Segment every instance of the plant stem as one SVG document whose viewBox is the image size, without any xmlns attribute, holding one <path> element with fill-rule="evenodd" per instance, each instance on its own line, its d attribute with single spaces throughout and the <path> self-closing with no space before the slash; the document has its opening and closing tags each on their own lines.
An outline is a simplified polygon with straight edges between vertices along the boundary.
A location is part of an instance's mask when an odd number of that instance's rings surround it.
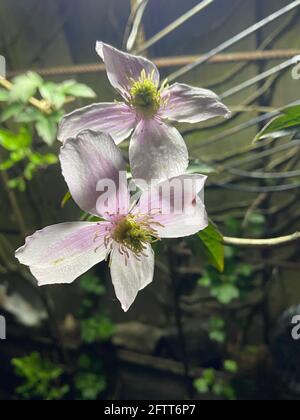
<svg viewBox="0 0 300 420">
<path fill-rule="evenodd" d="M 266 248 L 279 246 L 288 245 L 292 243 L 300 240 L 300 232 L 295 232 L 295 233 L 285 236 L 278 237 L 266 239 L 254 239 L 244 238 L 226 237 L 222 238 L 225 245 L 245 247 L 251 247 Z"/>
</svg>

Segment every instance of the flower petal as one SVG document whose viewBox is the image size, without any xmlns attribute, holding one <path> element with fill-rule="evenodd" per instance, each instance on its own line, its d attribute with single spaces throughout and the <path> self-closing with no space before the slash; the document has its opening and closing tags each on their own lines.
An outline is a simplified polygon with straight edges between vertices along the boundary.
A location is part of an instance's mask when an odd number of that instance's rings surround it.
<svg viewBox="0 0 300 420">
<path fill-rule="evenodd" d="M 100 103 L 87 106 L 76 110 L 64 116 L 59 126 L 58 139 L 63 142 L 70 138 L 76 137 L 79 132 L 85 129 L 91 129 L 97 131 L 102 131 L 109 132 L 117 144 L 129 137 L 136 123 L 136 116 L 126 104 L 120 103 Z"/>
<path fill-rule="evenodd" d="M 40 286 L 48 284 L 65 283 L 70 283 L 98 263 L 105 259 L 107 251 L 104 245 L 104 238 L 108 223 L 73 222 L 75 223 L 66 223 L 50 226 L 40 231 L 38 231 L 26 239 L 25 245 L 16 251 L 16 258 L 23 264 L 29 266 L 32 273 L 37 280 Z"/>
<path fill-rule="evenodd" d="M 108 134 L 99 132 L 97 133 L 90 130 L 83 131 L 75 138 L 67 140 L 61 149 L 60 158 L 62 168 L 62 172 L 72 196 L 81 209 L 91 214 L 100 215 L 104 215 L 102 207 L 99 209 L 97 205 L 104 191 L 99 189 L 99 181 L 110 181 L 117 188 L 110 190 L 112 195 L 106 204 L 106 211 L 117 212 L 116 198 L 119 198 L 119 207 L 121 212 L 127 212 L 129 203 L 126 179 L 120 178 L 119 171 L 125 171 L 126 166 L 120 151 L 112 139 Z"/>
<path fill-rule="evenodd" d="M 174 238 L 188 236 L 192 235 L 206 228 L 208 224 L 208 219 L 204 204 L 204 185 L 207 177 L 199 174 L 185 175 L 173 178 L 150 188 L 149 190 L 142 193 L 140 200 L 137 206 L 134 210 L 135 213 L 150 214 L 159 225 L 153 226 L 157 231 L 159 237 L 164 238 Z"/>
<path fill-rule="evenodd" d="M 165 107 L 161 109 L 161 117 L 174 121 L 190 123 L 196 123 L 207 120 L 211 118 L 220 116 L 228 118 L 230 115 L 229 109 L 224 105 L 216 94 L 209 90 L 191 86 L 184 84 L 175 83 L 170 87 L 165 89 L 163 93 L 163 98 L 167 100 L 167 103 Z"/>
<path fill-rule="evenodd" d="M 144 180 L 149 184 L 154 180 L 158 182 L 184 173 L 188 165 L 188 151 L 184 141 L 177 129 L 168 125 L 157 119 L 148 119 L 140 121 L 131 139 L 129 150 L 129 155 L 132 171 L 134 178 Z"/>
<path fill-rule="evenodd" d="M 142 70 L 145 70 L 147 75 L 153 75 L 153 81 L 159 84 L 160 77 L 159 76 L 159 72 L 156 66 L 150 61 L 142 57 L 133 55 L 119 51 L 119 50 L 109 45 L 102 42 L 97 42 L 96 47 L 97 52 L 104 62 L 106 66 L 107 73 L 109 80 L 113 87 L 115 87 L 123 97 L 127 98 L 132 83 L 132 79 L 136 81 L 140 78 Z"/>
<path fill-rule="evenodd" d="M 139 291 L 146 287 L 146 286 L 152 282 L 154 273 L 154 253 L 150 244 L 145 251 L 145 256 L 141 256 L 141 260 L 139 262 L 131 252 L 127 262 L 127 266 L 125 263 L 125 256 L 120 253 L 116 244 L 111 255 L 111 275 L 116 295 L 121 304 L 123 310 L 127 311 L 134 301 Z"/>
</svg>

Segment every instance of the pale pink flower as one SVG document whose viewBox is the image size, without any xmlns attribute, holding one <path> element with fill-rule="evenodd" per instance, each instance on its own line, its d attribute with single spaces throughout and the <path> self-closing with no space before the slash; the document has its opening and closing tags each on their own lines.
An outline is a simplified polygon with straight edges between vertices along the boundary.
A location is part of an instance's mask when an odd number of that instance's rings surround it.
<svg viewBox="0 0 300 420">
<path fill-rule="evenodd" d="M 16 251 L 16 256 L 21 263 L 27 265 L 40 286 L 49 284 L 70 283 L 101 261 L 109 259 L 112 280 L 117 297 L 121 303 L 123 310 L 127 311 L 135 299 L 139 291 L 152 282 L 154 270 L 154 254 L 151 244 L 160 238 L 175 238 L 191 235 L 205 228 L 208 223 L 202 195 L 206 177 L 202 175 L 182 175 L 178 177 L 183 186 L 184 205 L 181 213 L 173 212 L 165 214 L 160 211 L 163 205 L 160 189 L 167 181 L 145 190 L 136 204 L 130 204 L 130 196 L 126 185 L 120 185 L 119 172 L 125 170 L 125 163 L 121 153 L 111 137 L 107 134 L 84 130 L 75 138 L 67 139 L 61 150 L 60 157 L 62 172 L 73 198 L 82 210 L 102 219 L 96 222 L 76 222 L 57 224 L 38 231 L 26 239 L 25 245 Z M 98 182 L 108 177 L 117 185 L 116 196 L 106 202 L 106 207 L 102 206 L 99 200 L 104 192 L 97 192 Z M 187 179 L 193 180 L 193 190 L 188 191 L 183 181 Z"/>
<path fill-rule="evenodd" d="M 75 137 L 82 129 L 89 129 L 108 132 L 118 145 L 132 134 L 129 150 L 129 156 L 132 173 L 135 178 L 143 179 L 150 183 L 152 179 L 163 180 L 184 173 L 188 165 L 188 153 L 186 145 L 181 135 L 176 128 L 169 125 L 169 121 L 176 121 L 184 123 L 198 123 L 217 116 L 229 117 L 230 113 L 228 109 L 212 91 L 184 84 L 176 83 L 170 86 L 165 82 L 160 86 L 160 76 L 157 67 L 150 61 L 142 57 L 124 53 L 102 42 L 97 42 L 96 51 L 105 63 L 109 81 L 122 97 L 124 102 L 94 104 L 75 111 L 65 116 L 61 122 L 58 137 L 63 142 L 70 137 Z"/>
</svg>

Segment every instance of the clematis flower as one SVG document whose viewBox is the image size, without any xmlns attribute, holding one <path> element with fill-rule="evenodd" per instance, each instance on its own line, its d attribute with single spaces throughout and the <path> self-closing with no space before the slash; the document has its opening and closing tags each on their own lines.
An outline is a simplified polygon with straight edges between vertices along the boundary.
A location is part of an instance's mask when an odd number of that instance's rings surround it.
<svg viewBox="0 0 300 420">
<path fill-rule="evenodd" d="M 149 184 L 153 179 L 163 180 L 184 173 L 188 165 L 188 152 L 184 141 L 177 129 L 169 125 L 170 120 L 185 123 L 198 123 L 219 116 L 227 117 L 231 114 L 228 109 L 212 91 L 177 83 L 169 87 L 166 81 L 160 85 L 160 76 L 157 67 L 147 59 L 122 52 L 102 42 L 97 42 L 96 51 L 105 63 L 109 81 L 122 97 L 124 102 L 94 104 L 74 111 L 63 118 L 59 129 L 58 138 L 63 142 L 70 137 L 75 137 L 82 129 L 90 129 L 109 132 L 118 145 L 132 134 L 129 150 L 129 156 L 131 168 L 134 177 L 146 180 Z"/>
<path fill-rule="evenodd" d="M 130 194 L 126 185 L 119 181 L 119 172 L 125 170 L 125 164 L 121 153 L 111 137 L 107 134 L 85 130 L 75 138 L 68 139 L 61 149 L 60 158 L 62 172 L 73 198 L 82 210 L 98 217 L 96 222 L 76 222 L 57 224 L 38 231 L 26 239 L 25 245 L 16 251 L 16 256 L 21 263 L 28 266 L 40 286 L 49 284 L 70 283 L 101 261 L 109 259 L 111 275 L 116 295 L 121 303 L 123 310 L 127 311 L 140 291 L 152 281 L 154 270 L 154 254 L 151 244 L 161 238 L 175 238 L 191 235 L 206 227 L 208 223 L 203 201 L 201 197 L 206 179 L 204 175 L 182 175 L 174 179 L 183 186 L 181 202 L 184 204 L 181 212 L 174 212 L 175 204 L 171 206 L 173 210 L 168 213 L 161 211 L 165 203 L 161 191 L 167 181 L 145 190 L 135 204 L 130 203 Z M 104 192 L 99 190 L 99 180 L 103 180 L 107 176 L 116 186 L 115 192 L 102 202 Z M 192 180 L 193 188 L 190 183 L 186 186 L 185 180 Z"/>
</svg>

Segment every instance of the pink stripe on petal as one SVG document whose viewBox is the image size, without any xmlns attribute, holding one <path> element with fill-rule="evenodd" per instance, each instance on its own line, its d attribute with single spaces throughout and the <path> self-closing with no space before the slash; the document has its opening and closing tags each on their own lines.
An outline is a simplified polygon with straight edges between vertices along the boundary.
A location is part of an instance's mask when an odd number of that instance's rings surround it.
<svg viewBox="0 0 300 420">
<path fill-rule="evenodd" d="M 97 42 L 96 47 L 97 52 L 104 62 L 106 66 L 107 73 L 109 80 L 113 87 L 118 90 L 123 97 L 127 99 L 129 90 L 130 90 L 132 83 L 132 79 L 136 81 L 141 76 L 141 72 L 145 69 L 146 74 L 149 75 L 153 74 L 153 81 L 159 83 L 159 72 L 156 66 L 150 61 L 142 57 L 133 55 L 119 51 L 119 50 L 109 45 L 102 42 Z"/>
<path fill-rule="evenodd" d="M 83 129 L 91 129 L 95 131 L 101 131 L 108 132 L 113 138 L 117 145 L 129 137 L 136 123 L 136 115 L 126 104 L 120 103 L 100 103 L 87 106 L 83 108 L 74 111 L 63 118 L 59 126 L 58 139 L 63 142 L 70 138 L 76 137 Z"/>
<path fill-rule="evenodd" d="M 107 251 L 104 245 L 104 238 L 106 234 L 106 229 L 110 223 L 103 223 L 75 222 L 73 223 L 64 223 L 57 225 L 50 226 L 42 230 L 27 238 L 25 245 L 16 251 L 16 258 L 23 264 L 29 266 L 32 273 L 36 278 L 39 285 L 62 283 L 70 283 L 98 263 L 105 259 Z"/>
</svg>

